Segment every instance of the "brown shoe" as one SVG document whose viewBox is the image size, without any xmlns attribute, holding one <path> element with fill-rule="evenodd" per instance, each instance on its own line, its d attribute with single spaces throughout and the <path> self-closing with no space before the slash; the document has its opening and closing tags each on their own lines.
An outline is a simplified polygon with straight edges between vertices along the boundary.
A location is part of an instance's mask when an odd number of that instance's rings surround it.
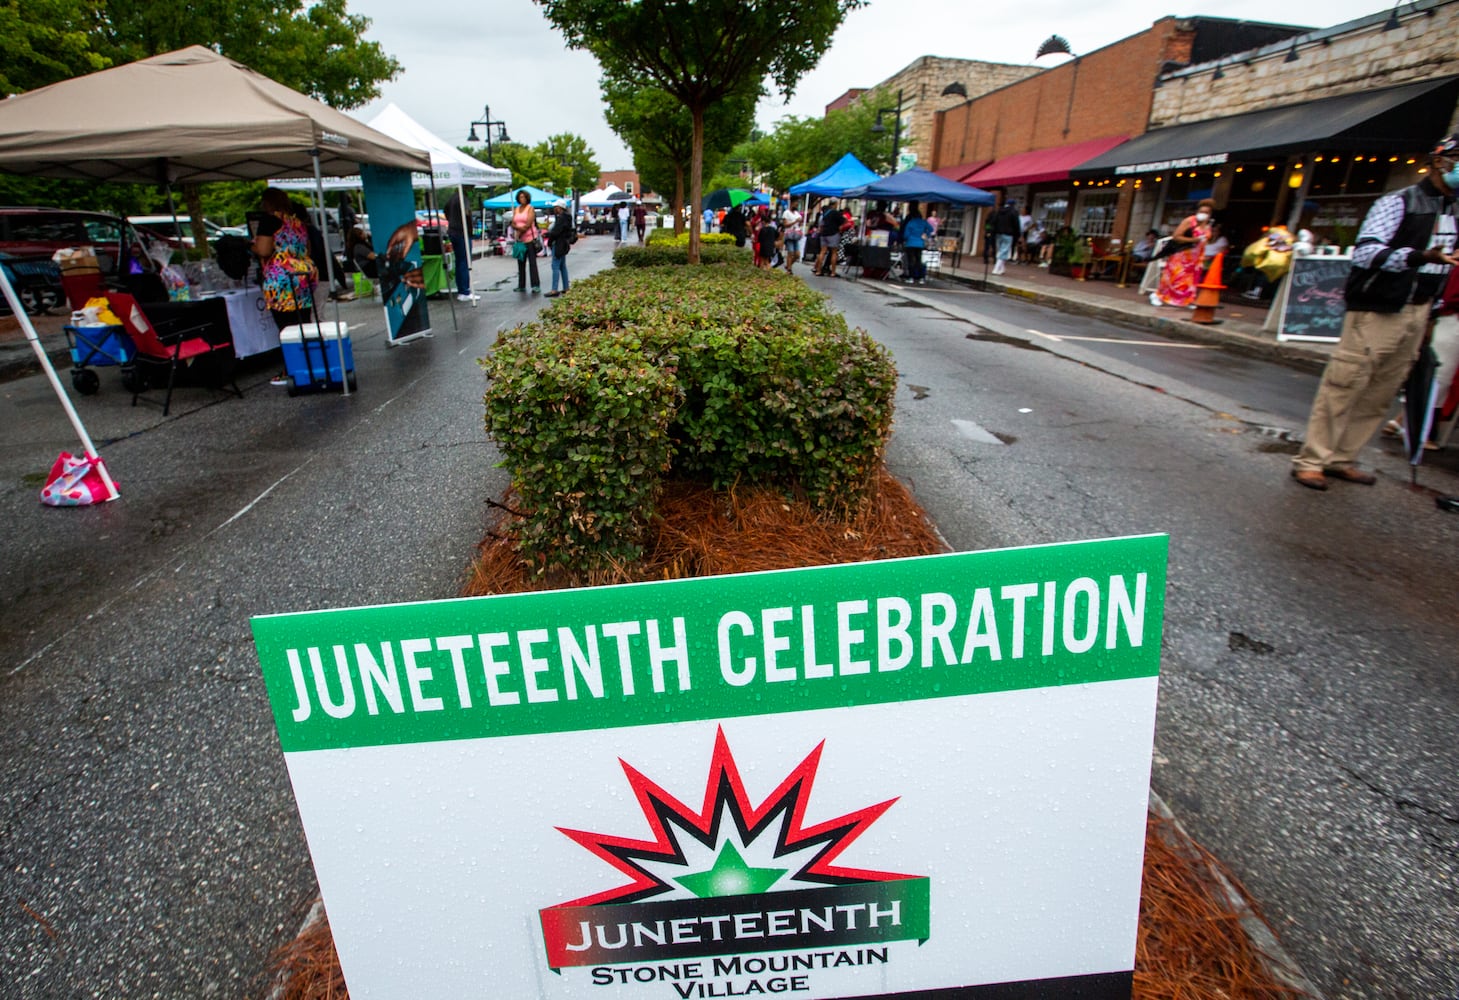
<svg viewBox="0 0 1459 1000">
<path fill-rule="evenodd" d="M 1328 489 L 1328 482 L 1322 471 L 1295 469 L 1291 470 L 1291 476 L 1301 485 L 1315 490 L 1324 491 Z"/>
<path fill-rule="evenodd" d="M 1324 470 L 1326 476 L 1354 483 L 1365 485 L 1373 485 L 1377 478 L 1374 474 L 1361 470 L 1355 466 L 1342 466 L 1340 467 L 1331 467 Z"/>
</svg>

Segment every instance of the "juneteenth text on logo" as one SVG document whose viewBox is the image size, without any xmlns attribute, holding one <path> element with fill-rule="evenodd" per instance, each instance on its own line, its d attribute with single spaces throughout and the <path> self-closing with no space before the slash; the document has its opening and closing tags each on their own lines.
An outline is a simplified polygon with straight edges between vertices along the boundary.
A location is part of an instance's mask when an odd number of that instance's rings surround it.
<svg viewBox="0 0 1459 1000">
<path fill-rule="evenodd" d="M 924 669 L 1016 662 L 1042 657 L 1142 647 L 1145 637 L 1147 574 L 1137 574 L 980 587 L 961 598 L 942 592 L 843 600 L 829 606 L 803 605 L 725 611 L 712 622 L 681 617 L 404 638 L 375 642 L 346 641 L 285 651 L 293 685 L 292 722 L 492 710 L 658 695 L 690 692 L 708 676 L 721 692 L 767 684 L 808 684 L 860 675 L 893 673 L 914 665 Z"/>
<path fill-rule="evenodd" d="M 556 906 L 540 911 L 549 965 L 554 969 L 592 965 L 591 979 L 596 985 L 785 973 L 886 963 L 887 949 L 854 947 L 903 940 L 925 941 L 930 933 L 930 879 L 913 877 L 792 891 L 698 899 L 585 906 Z M 775 992 L 800 990 L 787 979 L 774 988 L 763 982 L 758 988 L 706 986 L 706 992 L 682 995 L 723 996 L 746 995 L 724 989 Z M 754 958 L 757 952 L 778 953 Z"/>
</svg>

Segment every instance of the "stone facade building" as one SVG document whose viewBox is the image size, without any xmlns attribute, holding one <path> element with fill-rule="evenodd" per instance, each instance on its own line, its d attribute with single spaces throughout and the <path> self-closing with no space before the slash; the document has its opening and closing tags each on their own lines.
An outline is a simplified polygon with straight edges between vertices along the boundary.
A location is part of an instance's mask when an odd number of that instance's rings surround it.
<svg viewBox="0 0 1459 1000">
<path fill-rule="evenodd" d="M 972 97 L 987 93 L 1038 73 L 1040 67 L 931 56 L 922 56 L 869 90 L 883 94 L 888 108 L 894 108 L 899 91 L 901 96 L 901 130 L 899 147 L 903 167 L 913 165 L 930 168 L 934 155 L 935 121 L 939 113 Z M 890 114 L 885 122 L 889 143 L 893 124 Z M 960 84 L 961 93 L 945 94 L 945 89 Z"/>
</svg>

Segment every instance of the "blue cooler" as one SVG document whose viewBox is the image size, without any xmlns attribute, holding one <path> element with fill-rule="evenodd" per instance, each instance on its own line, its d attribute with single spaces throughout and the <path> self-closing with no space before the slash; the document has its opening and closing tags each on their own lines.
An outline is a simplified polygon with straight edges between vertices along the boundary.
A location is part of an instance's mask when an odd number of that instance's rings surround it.
<svg viewBox="0 0 1459 1000">
<path fill-rule="evenodd" d="M 291 380 L 290 392 L 316 388 L 338 387 L 348 379 L 351 389 L 355 386 L 353 355 L 347 323 L 322 322 L 288 326 L 280 331 L 280 340 L 286 371 Z"/>
</svg>

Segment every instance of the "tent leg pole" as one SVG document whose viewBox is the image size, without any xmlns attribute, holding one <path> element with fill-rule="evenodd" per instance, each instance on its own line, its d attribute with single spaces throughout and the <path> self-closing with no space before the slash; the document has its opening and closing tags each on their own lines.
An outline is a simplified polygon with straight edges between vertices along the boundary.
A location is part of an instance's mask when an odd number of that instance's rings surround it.
<svg viewBox="0 0 1459 1000">
<path fill-rule="evenodd" d="M 116 486 L 62 385 L 28 315 L 25 311 L 10 281 L 5 268 L 0 267 L 0 289 L 20 325 L 83 447 L 87 459 L 93 462 L 107 489 L 106 501 L 118 499 L 120 495 Z"/>
<path fill-rule="evenodd" d="M 327 217 L 321 167 L 317 150 L 311 151 L 317 200 L 317 207 L 321 238 L 324 245 L 328 293 L 333 293 L 335 276 L 333 255 L 328 242 Z M 339 336 L 340 328 L 340 308 L 338 298 L 331 296 L 334 307 L 334 314 L 337 349 L 341 366 L 342 395 L 346 397 L 350 395 L 348 372 L 344 369 L 344 347 L 343 338 Z M 327 346 L 321 337 L 324 357 L 323 362 L 326 383 L 328 377 Z"/>
</svg>

